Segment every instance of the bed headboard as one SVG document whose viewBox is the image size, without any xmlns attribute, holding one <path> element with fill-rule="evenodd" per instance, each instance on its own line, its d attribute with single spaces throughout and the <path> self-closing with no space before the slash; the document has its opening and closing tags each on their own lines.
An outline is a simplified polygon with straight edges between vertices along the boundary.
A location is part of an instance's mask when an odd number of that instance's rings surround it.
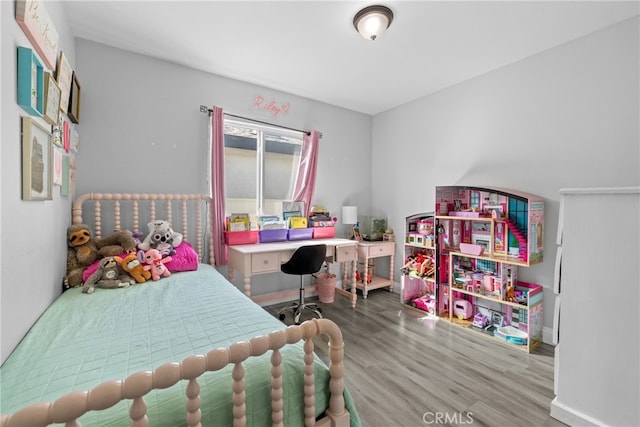
<svg viewBox="0 0 640 427">
<path fill-rule="evenodd" d="M 107 235 L 116 230 L 128 230 L 141 233 L 143 237 L 148 234 L 147 223 L 158 219 L 167 220 L 171 223 L 174 230 L 183 234 L 185 240 L 191 243 L 198 254 L 200 260 L 215 265 L 215 256 L 210 223 L 211 217 L 212 201 L 210 196 L 198 194 L 126 193 L 86 193 L 77 197 L 72 206 L 72 224 L 85 223 L 93 229 L 96 238 L 101 238 L 103 234 Z"/>
</svg>

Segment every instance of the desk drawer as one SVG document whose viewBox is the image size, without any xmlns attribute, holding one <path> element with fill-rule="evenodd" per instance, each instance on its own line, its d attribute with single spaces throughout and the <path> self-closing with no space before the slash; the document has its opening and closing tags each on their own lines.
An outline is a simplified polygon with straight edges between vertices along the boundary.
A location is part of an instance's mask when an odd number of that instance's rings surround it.
<svg viewBox="0 0 640 427">
<path fill-rule="evenodd" d="M 355 245 L 351 246 L 344 246 L 336 247 L 335 262 L 345 262 L 354 260 L 357 258 L 356 251 L 357 247 Z"/>
<path fill-rule="evenodd" d="M 394 252 L 394 244 L 377 244 L 375 245 L 371 245 L 363 248 L 365 253 L 361 254 L 366 256 L 366 258 L 372 258 L 392 255 Z"/>
<path fill-rule="evenodd" d="M 278 253 L 260 253 L 258 254 L 253 254 L 251 257 L 251 269 L 252 273 L 276 272 L 280 271 L 280 264 L 279 260 L 280 258 Z"/>
</svg>

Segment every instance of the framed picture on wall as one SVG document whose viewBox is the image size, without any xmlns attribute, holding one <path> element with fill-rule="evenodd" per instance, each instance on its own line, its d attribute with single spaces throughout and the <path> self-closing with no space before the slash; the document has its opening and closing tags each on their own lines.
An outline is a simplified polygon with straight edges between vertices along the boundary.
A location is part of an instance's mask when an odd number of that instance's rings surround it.
<svg viewBox="0 0 640 427">
<path fill-rule="evenodd" d="M 53 152 L 53 158 L 52 181 L 53 186 L 62 186 L 63 168 L 63 155 L 60 149 L 54 147 Z"/>
<path fill-rule="evenodd" d="M 61 92 L 59 87 L 52 74 L 48 72 L 45 72 L 44 79 L 44 94 L 45 98 L 43 118 L 51 125 L 57 125 L 59 117 L 60 103 Z"/>
<path fill-rule="evenodd" d="M 51 133 L 44 127 L 31 117 L 24 116 L 22 119 L 22 190 L 23 200 L 52 200 L 52 152 Z"/>
<path fill-rule="evenodd" d="M 72 77 L 73 77 L 73 72 L 71 67 L 63 52 L 60 52 L 58 59 L 56 74 L 56 79 L 61 91 L 60 111 L 66 114 L 68 110 Z"/>
<path fill-rule="evenodd" d="M 80 105 L 81 89 L 77 77 L 77 73 L 73 72 L 71 83 L 69 102 L 68 109 L 68 113 L 70 120 L 74 123 L 79 123 L 80 113 Z"/>
</svg>

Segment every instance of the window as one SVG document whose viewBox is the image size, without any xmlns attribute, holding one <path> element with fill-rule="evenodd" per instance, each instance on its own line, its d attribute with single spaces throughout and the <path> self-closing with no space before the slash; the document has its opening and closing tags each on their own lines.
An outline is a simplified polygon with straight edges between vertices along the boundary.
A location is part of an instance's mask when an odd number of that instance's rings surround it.
<svg viewBox="0 0 640 427">
<path fill-rule="evenodd" d="M 226 214 L 239 213 L 249 213 L 253 225 L 257 223 L 257 217 L 263 215 L 277 215 L 282 218 L 282 201 L 291 200 L 300 159 L 303 135 L 299 132 L 291 131 L 232 120 L 225 120 L 224 131 L 224 143 Z"/>
</svg>

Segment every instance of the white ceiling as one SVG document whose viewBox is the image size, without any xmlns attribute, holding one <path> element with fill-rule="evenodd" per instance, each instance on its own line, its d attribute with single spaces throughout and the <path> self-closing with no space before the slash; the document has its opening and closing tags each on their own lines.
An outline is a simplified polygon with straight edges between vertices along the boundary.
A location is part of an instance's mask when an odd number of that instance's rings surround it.
<svg viewBox="0 0 640 427">
<path fill-rule="evenodd" d="M 640 14 L 638 1 L 406 1 L 136 1 L 66 0 L 65 7 L 74 36 L 181 64 L 189 67 L 248 82 L 372 115 L 421 97 Z M 392 25 L 384 35 L 374 42 L 362 38 L 353 28 L 352 19 L 358 10 L 372 4 L 383 4 L 392 9 L 395 15 Z"/>
</svg>

